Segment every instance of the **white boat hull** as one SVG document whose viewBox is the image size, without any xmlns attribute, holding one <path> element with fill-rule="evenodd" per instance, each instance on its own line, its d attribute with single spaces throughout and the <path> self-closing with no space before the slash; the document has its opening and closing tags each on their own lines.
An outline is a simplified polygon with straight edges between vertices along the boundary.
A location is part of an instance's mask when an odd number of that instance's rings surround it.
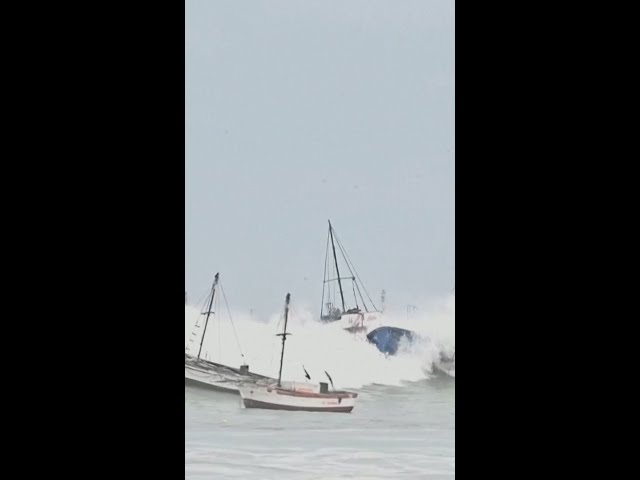
<svg viewBox="0 0 640 480">
<path fill-rule="evenodd" d="M 233 379 L 225 378 L 224 376 L 209 372 L 202 371 L 185 366 L 185 384 L 188 384 L 230 393 L 238 393 L 239 386 Z"/>
<path fill-rule="evenodd" d="M 191 384 L 220 391 L 231 393 L 239 393 L 240 386 L 245 385 L 254 385 L 258 382 L 272 383 L 276 380 L 252 373 L 247 373 L 243 374 L 237 369 L 204 361 L 185 355 L 185 384 Z"/>
<path fill-rule="evenodd" d="M 297 411 L 350 413 L 354 408 L 357 395 L 353 394 L 346 394 L 342 395 L 333 394 L 303 393 L 285 389 L 280 389 L 273 387 L 249 386 L 244 386 L 239 389 L 245 408 Z"/>
</svg>

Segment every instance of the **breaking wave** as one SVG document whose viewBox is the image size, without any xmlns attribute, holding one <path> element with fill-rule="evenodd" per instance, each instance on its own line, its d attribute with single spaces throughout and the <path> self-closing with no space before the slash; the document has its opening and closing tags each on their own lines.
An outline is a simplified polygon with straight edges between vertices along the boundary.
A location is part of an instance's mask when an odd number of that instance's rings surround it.
<svg viewBox="0 0 640 480">
<path fill-rule="evenodd" d="M 330 374 L 337 388 L 358 388 L 374 384 L 399 386 L 406 382 L 419 381 L 430 377 L 434 361 L 442 350 L 451 355 L 455 347 L 455 296 L 437 301 L 431 301 L 421 313 L 408 316 L 405 312 L 389 311 L 384 313 L 382 324 L 409 329 L 428 339 L 409 346 L 393 357 L 387 357 L 366 341 L 365 335 L 352 335 L 334 325 L 319 323 L 310 311 L 297 309 L 293 303 L 289 316 L 288 331 L 293 334 L 287 339 L 283 375 L 286 380 L 305 381 L 303 366 L 309 373 L 313 381 L 326 381 L 325 370 Z M 274 314 L 268 319 L 256 319 L 245 313 L 232 310 L 230 315 L 226 312 L 211 316 L 202 348 L 202 356 L 212 361 L 236 367 L 245 362 L 250 366 L 251 371 L 276 378 L 278 374 L 281 338 L 274 335 L 282 331 L 282 313 Z M 185 347 L 188 353 L 197 355 L 205 322 L 200 310 L 190 306 L 185 306 Z"/>
</svg>

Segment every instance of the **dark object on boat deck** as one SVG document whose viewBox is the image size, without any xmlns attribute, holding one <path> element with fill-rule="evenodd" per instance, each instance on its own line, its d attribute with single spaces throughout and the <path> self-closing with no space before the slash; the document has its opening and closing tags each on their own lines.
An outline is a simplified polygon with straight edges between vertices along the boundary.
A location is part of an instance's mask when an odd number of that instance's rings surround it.
<svg viewBox="0 0 640 480">
<path fill-rule="evenodd" d="M 311 380 L 311 378 L 309 374 L 306 370 L 304 366 L 303 365 L 303 369 L 305 373 L 305 377 L 309 380 Z"/>
<path fill-rule="evenodd" d="M 240 366 L 240 374 L 243 375 L 248 375 L 249 373 L 249 366 L 245 364 Z"/>
<path fill-rule="evenodd" d="M 407 342 L 412 342 L 418 338 L 418 335 L 414 332 L 402 328 L 385 326 L 386 327 L 380 327 L 374 330 L 367 335 L 367 340 L 375 345 L 379 351 L 388 355 L 395 355 L 398 351 L 400 344 L 405 338 Z"/>
<path fill-rule="evenodd" d="M 324 382 L 320 382 L 320 392 L 321 394 L 325 394 L 328 393 L 328 384 Z"/>
<path fill-rule="evenodd" d="M 325 371 L 324 373 L 325 373 L 331 383 L 332 389 L 335 390 L 334 384 L 332 379 L 330 375 Z"/>
</svg>

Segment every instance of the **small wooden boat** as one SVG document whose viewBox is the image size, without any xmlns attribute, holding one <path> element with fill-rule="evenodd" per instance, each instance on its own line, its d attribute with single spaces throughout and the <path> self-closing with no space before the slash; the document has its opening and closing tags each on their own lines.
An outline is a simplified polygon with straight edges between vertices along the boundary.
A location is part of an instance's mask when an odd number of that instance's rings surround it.
<svg viewBox="0 0 640 480">
<path fill-rule="evenodd" d="M 287 326 L 290 298 L 290 294 L 287 294 L 285 303 L 284 330 L 277 336 L 282 336 L 282 348 L 279 374 L 277 384 L 265 385 L 246 385 L 239 388 L 243 403 L 246 408 L 317 412 L 333 412 L 350 413 L 354 408 L 357 394 L 352 392 L 329 390 L 327 382 L 319 385 L 297 384 L 291 381 L 283 385 L 282 380 L 282 368 L 284 356 L 286 337 L 291 334 L 286 332 Z M 331 377 L 327 375 L 333 387 Z"/>
<path fill-rule="evenodd" d="M 273 386 L 262 387 L 257 385 L 250 387 L 240 387 L 240 393 L 246 408 L 316 412 L 326 412 L 349 413 L 353 410 L 357 396 L 355 393 L 334 391 L 325 393 L 314 393 Z"/>
</svg>

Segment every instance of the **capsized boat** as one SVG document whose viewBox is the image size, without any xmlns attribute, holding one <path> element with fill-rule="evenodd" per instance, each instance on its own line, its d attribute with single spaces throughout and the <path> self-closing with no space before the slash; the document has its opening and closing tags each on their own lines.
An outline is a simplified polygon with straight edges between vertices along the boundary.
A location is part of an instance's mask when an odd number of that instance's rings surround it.
<svg viewBox="0 0 640 480">
<path fill-rule="evenodd" d="M 375 329 L 367 334 L 367 340 L 378 348 L 378 350 L 386 355 L 396 355 L 402 345 L 409 345 L 422 338 L 416 333 L 412 331 L 396 327 L 388 326 L 384 326 Z"/>
<path fill-rule="evenodd" d="M 403 348 L 410 347 L 417 342 L 429 342 L 429 339 L 422 336 L 412 331 L 397 327 L 385 326 L 376 329 L 367 334 L 367 338 L 368 342 L 374 344 L 378 350 L 388 356 L 394 356 Z M 433 362 L 432 367 L 435 372 L 444 374 L 455 377 L 455 350 L 452 355 L 440 346 L 437 357 Z"/>
<path fill-rule="evenodd" d="M 285 303 L 284 318 L 284 330 L 277 336 L 282 336 L 282 347 L 279 374 L 277 383 L 268 385 L 244 385 L 239 388 L 243 403 L 246 408 L 315 412 L 331 412 L 350 413 L 354 407 L 357 394 L 345 391 L 337 391 L 333 388 L 333 382 L 330 376 L 325 372 L 332 384 L 332 388 L 330 392 L 327 383 L 322 383 L 318 385 L 300 384 L 293 382 L 282 383 L 282 371 L 286 338 L 291 334 L 287 332 L 287 327 L 290 299 L 290 294 L 287 294 Z"/>
<path fill-rule="evenodd" d="M 214 304 L 219 297 L 217 290 L 219 285 L 219 272 L 215 277 L 212 289 L 205 303 L 208 307 L 201 313 L 205 316 L 204 326 L 197 322 L 185 350 L 185 384 L 238 394 L 240 385 L 253 385 L 259 383 L 267 384 L 276 380 L 269 377 L 250 372 L 249 367 L 246 363 L 237 368 L 214 362 L 202 358 L 203 345 L 211 316 L 215 315 Z M 194 340 L 198 336 L 196 331 L 203 327 L 198 348 L 197 354 L 191 350 L 195 345 Z M 239 354 L 244 359 L 241 349 Z M 239 341 L 236 337 L 239 349 Z"/>
</svg>

